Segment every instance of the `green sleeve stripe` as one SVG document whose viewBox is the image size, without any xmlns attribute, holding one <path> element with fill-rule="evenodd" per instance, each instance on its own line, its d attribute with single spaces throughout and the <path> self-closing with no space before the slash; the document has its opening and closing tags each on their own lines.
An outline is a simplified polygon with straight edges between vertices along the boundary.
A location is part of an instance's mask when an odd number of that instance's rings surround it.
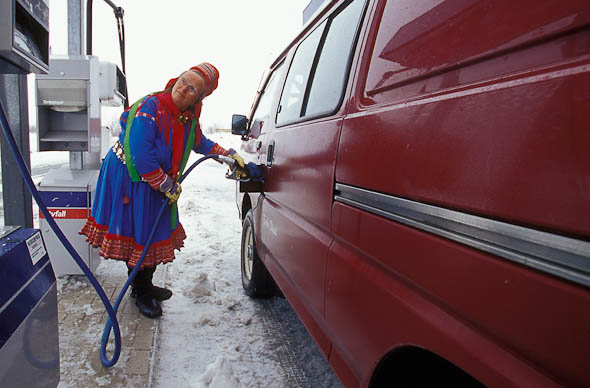
<svg viewBox="0 0 590 388">
<path fill-rule="evenodd" d="M 140 182 L 141 178 L 132 160 L 130 149 L 130 134 L 132 123 L 139 105 L 147 96 L 145 96 L 134 103 L 129 112 L 126 125 L 126 130 L 124 142 L 124 152 L 125 160 L 129 175 L 133 183 L 134 182 Z"/>
</svg>

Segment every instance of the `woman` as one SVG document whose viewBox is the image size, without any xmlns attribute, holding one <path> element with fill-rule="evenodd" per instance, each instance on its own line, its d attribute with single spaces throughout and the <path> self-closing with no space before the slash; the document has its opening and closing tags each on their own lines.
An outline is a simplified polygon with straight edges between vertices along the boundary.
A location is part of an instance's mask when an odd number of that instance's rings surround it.
<svg viewBox="0 0 590 388">
<path fill-rule="evenodd" d="M 141 313 L 150 318 L 159 317 L 162 313 L 160 302 L 173 296 L 170 290 L 152 285 L 152 278 L 157 265 L 174 260 L 174 250 L 182 247 L 186 235 L 181 223 L 177 219 L 176 201 L 182 190 L 177 180 L 191 150 L 203 154 L 219 154 L 233 157 L 244 168 L 243 159 L 232 150 L 226 150 L 203 135 L 198 124 L 203 99 L 217 89 L 219 73 L 215 67 L 208 63 L 201 63 L 168 82 L 164 91 L 147 96 L 121 115 L 122 132 L 119 139 L 108 153 L 101 167 L 91 214 L 80 232 L 93 247 L 100 247 L 99 253 L 102 257 L 126 261 L 129 274 L 140 257 L 161 206 L 163 198 L 168 197 L 172 206 L 167 206 L 159 223 L 155 235 L 139 271 L 132 285 L 132 294 Z"/>
</svg>

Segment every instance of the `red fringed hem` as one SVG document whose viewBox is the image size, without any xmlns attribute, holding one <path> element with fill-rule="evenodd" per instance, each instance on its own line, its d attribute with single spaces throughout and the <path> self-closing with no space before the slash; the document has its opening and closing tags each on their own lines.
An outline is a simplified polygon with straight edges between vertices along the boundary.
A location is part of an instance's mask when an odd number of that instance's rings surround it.
<svg viewBox="0 0 590 388">
<path fill-rule="evenodd" d="M 135 267 L 142 253 L 144 246 L 136 243 L 134 237 L 126 237 L 107 233 L 109 227 L 98 224 L 90 216 L 78 234 L 86 235 L 86 241 L 94 247 L 100 247 L 99 255 L 105 258 L 126 261 L 129 267 Z M 173 261 L 175 257 L 174 252 L 175 249 L 180 250 L 184 245 L 186 234 L 180 222 L 177 227 L 172 233 L 169 239 L 154 243 L 152 243 L 141 266 L 142 270 L 145 267 L 152 267 L 161 263 L 165 263 Z"/>
</svg>

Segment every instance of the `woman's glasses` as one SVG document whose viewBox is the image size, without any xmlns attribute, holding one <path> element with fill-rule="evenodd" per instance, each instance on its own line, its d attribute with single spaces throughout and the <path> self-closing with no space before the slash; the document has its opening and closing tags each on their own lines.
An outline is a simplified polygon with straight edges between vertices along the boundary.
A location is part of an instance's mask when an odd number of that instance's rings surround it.
<svg viewBox="0 0 590 388">
<path fill-rule="evenodd" d="M 189 94 L 196 96 L 199 94 L 196 88 L 189 83 L 184 77 L 181 77 L 180 80 L 181 84 L 186 88 L 188 88 Z"/>
</svg>

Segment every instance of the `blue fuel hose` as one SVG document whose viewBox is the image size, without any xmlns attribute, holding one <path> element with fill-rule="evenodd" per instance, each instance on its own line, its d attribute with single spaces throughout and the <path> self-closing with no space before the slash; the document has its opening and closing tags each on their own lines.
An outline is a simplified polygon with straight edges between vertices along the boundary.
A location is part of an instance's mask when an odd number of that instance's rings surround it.
<svg viewBox="0 0 590 388">
<path fill-rule="evenodd" d="M 167 197 L 164 199 L 154 222 L 154 226 L 151 231 L 145 246 L 139 259 L 120 292 L 113 306 L 115 314 L 129 286 L 135 277 L 141 266 L 150 246 L 163 213 L 166 207 L 169 206 Z M 105 367 L 113 366 L 116 361 L 110 364 L 112 362 L 106 359 L 106 347 L 110 333 L 112 327 L 115 331 L 115 340 L 116 338 L 116 330 L 119 329 L 115 320 L 113 324 L 109 313 L 109 315 L 102 336 L 100 353 L 101 361 Z M 183 175 L 179 178 L 178 182 L 181 183 L 196 166 L 208 159 L 218 159 L 220 155 L 208 155 L 199 159 L 191 165 Z"/>
<path fill-rule="evenodd" d="M 113 306 L 110 302 L 103 289 L 91 271 L 73 247 L 59 227 L 43 202 L 32 180 L 30 173 L 27 168 L 11 131 L 2 102 L 0 100 L 0 122 L 2 129 L 15 158 L 24 181 L 31 194 L 37 203 L 42 214 L 57 237 L 83 272 L 90 282 L 99 296 L 108 314 L 108 319 L 102 336 L 100 352 L 100 358 L 103 365 L 108 368 L 114 366 L 117 362 L 119 358 L 121 350 L 121 339 L 120 328 L 116 316 L 117 309 L 129 286 L 135 277 L 143 261 L 155 234 L 156 229 L 164 210 L 168 204 L 167 197 L 163 202 L 141 256 L 132 272 L 130 274 Z M 201 158 L 191 165 L 185 173 L 180 177 L 179 182 L 182 182 L 195 167 L 205 160 L 214 158 L 219 159 L 219 155 L 208 155 Z M 108 359 L 106 353 L 106 347 L 110 334 L 112 328 L 114 332 L 115 348 L 112 358 Z"/>
</svg>

